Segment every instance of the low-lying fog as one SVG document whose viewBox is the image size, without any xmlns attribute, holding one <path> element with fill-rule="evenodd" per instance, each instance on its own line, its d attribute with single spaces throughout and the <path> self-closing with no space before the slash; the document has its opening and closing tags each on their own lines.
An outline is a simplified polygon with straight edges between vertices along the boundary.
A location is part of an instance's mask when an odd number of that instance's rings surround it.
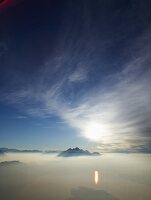
<svg viewBox="0 0 151 200">
<path fill-rule="evenodd" d="M 126 200 L 151 200 L 151 155 L 147 154 L 105 154 L 98 157 L 81 157 L 63 158 L 59 157 L 55 154 L 25 153 L 27 154 L 19 153 L 10 153 L 8 154 L 0 155 L 0 199 L 5 200 L 78 200 L 119 200 L 117 199 Z"/>
</svg>

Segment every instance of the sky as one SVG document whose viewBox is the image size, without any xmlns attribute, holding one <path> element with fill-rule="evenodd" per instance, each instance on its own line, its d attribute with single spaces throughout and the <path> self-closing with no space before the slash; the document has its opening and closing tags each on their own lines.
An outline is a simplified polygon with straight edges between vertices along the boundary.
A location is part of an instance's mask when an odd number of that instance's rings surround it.
<svg viewBox="0 0 151 200">
<path fill-rule="evenodd" d="M 151 84 L 151 14 L 151 1 L 149 0 L 77 0 L 50 0 L 38 1 L 32 0 L 28 1 L 22 0 L 8 0 L 0 6 L 0 147 L 43 149 L 63 149 L 76 146 L 87 149 L 103 152 L 143 152 L 147 153 L 151 152 L 151 92 L 150 88 Z"/>
</svg>

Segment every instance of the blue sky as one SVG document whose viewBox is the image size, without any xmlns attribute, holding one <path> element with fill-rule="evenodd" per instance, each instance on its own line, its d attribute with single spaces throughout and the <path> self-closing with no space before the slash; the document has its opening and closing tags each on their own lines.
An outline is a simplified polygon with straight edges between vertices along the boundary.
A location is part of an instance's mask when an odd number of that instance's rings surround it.
<svg viewBox="0 0 151 200">
<path fill-rule="evenodd" d="M 90 0 L 86 1 L 55 1 L 51 1 L 39 2 L 35 4 L 35 1 L 28 2 L 22 1 L 18 3 L 12 3 L 9 7 L 1 9 L 0 14 L 0 21 L 2 29 L 0 31 L 0 107 L 1 111 L 0 116 L 1 121 L 0 126 L 0 145 L 8 147 L 25 148 L 63 149 L 71 146 L 75 146 L 107 152 L 150 152 L 151 109 L 150 111 L 151 99 L 150 85 L 151 83 L 151 58 L 150 54 L 151 50 L 151 41 L 150 37 L 151 27 L 150 1 L 120 1 L 116 0 L 112 1 L 105 1 L 101 0 L 95 1 Z"/>
</svg>

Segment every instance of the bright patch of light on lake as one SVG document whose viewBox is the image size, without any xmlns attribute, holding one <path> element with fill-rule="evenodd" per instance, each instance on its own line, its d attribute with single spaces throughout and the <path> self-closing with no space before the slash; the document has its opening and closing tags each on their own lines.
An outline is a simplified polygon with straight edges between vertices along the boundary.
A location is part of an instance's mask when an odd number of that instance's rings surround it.
<svg viewBox="0 0 151 200">
<path fill-rule="evenodd" d="M 95 184 L 98 184 L 99 179 L 99 175 L 98 171 L 95 171 L 94 174 L 94 178 Z"/>
</svg>

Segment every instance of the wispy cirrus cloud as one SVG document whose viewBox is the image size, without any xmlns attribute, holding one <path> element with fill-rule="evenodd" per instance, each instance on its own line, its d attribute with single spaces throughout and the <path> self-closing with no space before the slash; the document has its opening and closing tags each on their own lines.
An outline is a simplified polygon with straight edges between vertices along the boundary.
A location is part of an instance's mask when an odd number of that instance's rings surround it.
<svg viewBox="0 0 151 200">
<path fill-rule="evenodd" d="M 88 71 L 81 67 L 82 68 L 78 67 L 80 68 L 76 69 L 77 70 L 73 72 L 69 77 L 69 81 L 74 82 L 81 82 L 86 80 L 87 79 Z"/>
<path fill-rule="evenodd" d="M 18 119 L 27 119 L 27 116 L 19 115 L 14 118 Z"/>
<path fill-rule="evenodd" d="M 31 83 L 25 85 L 21 88 L 3 94 L 3 99 L 17 106 L 29 115 L 40 117 L 58 116 L 63 122 L 79 131 L 79 135 L 86 138 L 91 141 L 95 142 L 101 150 L 116 152 L 125 151 L 138 152 L 149 151 L 150 147 L 149 143 L 151 134 L 151 92 L 150 88 L 151 82 L 151 66 L 150 68 L 151 58 L 150 54 L 151 50 L 151 44 L 150 37 L 146 34 L 137 39 L 132 47 L 133 56 L 130 59 L 126 60 L 117 72 L 106 75 L 103 83 L 101 79 L 95 85 L 91 80 L 93 79 L 92 70 L 93 64 L 85 59 L 81 62 L 79 68 L 77 58 L 71 59 L 67 52 L 62 56 L 49 62 L 37 72 L 35 80 Z M 88 85 L 84 85 L 86 81 Z"/>
</svg>

